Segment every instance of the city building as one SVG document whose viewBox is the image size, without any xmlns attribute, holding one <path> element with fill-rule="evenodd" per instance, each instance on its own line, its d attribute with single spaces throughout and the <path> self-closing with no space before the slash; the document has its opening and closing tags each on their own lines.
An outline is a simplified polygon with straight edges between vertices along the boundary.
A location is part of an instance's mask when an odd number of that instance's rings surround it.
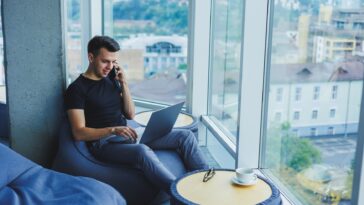
<svg viewBox="0 0 364 205">
<path fill-rule="evenodd" d="M 73 140 L 64 106 L 64 94 L 69 84 L 88 68 L 87 43 L 94 35 L 108 35 L 116 39 L 122 47 L 117 56 L 117 62 L 125 72 L 137 115 L 145 111 L 154 111 L 184 101 L 183 114 L 192 117 L 187 119 L 194 127 L 199 145 L 213 170 L 202 170 L 206 173 L 216 173 L 214 177 L 222 176 L 219 168 L 232 171 L 241 167 L 250 169 L 269 182 L 280 192 L 273 192 L 282 199 L 282 205 L 308 204 L 312 205 L 331 204 L 364 204 L 364 116 L 363 79 L 364 69 L 363 0 L 343 0 L 311 1 L 286 0 L 268 1 L 246 0 L 203 1 L 171 0 L 94 0 L 90 1 L 72 0 L 62 1 L 12 0 L 1 2 L 1 19 L 4 49 L 5 85 L 0 85 L 0 142 L 34 162 L 51 169 L 57 150 L 65 148 L 59 141 L 60 137 L 68 137 L 70 147 L 88 152 L 80 157 L 92 157 L 84 142 Z M 117 172 L 115 176 L 121 173 L 129 180 L 113 180 L 109 188 L 121 186 L 127 190 L 133 185 L 127 172 Z M 141 190 L 140 182 L 135 185 L 136 191 L 130 195 L 121 188 L 118 194 L 125 197 L 128 204 L 149 204 L 145 203 L 133 203 L 128 196 L 146 200 L 133 194 Z M 83 165 L 94 160 L 76 162 L 85 172 L 78 176 L 88 176 L 89 171 L 96 171 Z M 229 177 L 224 182 L 229 188 L 246 190 L 233 184 L 234 177 Z M 160 189 L 151 183 L 141 188 L 149 188 L 160 196 Z M 0 204 L 9 196 L 0 186 Z M 49 192 L 55 191 L 45 183 L 38 186 Z M 253 184 L 248 185 L 253 194 L 261 195 Z M 63 153 L 73 159 L 77 156 L 65 149 Z M 194 189 L 193 195 L 202 196 L 201 190 Z M 1 164 L 6 168 L 17 167 L 10 161 L 9 166 Z M 212 191 L 209 196 L 202 199 L 219 196 Z M 215 187 L 219 194 L 227 190 Z M 216 177 L 204 185 L 212 185 Z M 8 155 L 0 155 L 0 158 L 9 159 Z M 66 129 L 70 134 L 59 134 Z M 140 180 L 145 178 L 137 171 Z M 116 168 L 115 164 L 110 164 L 110 169 Z M 200 185 L 203 177 L 197 177 Z M 197 204 L 214 204 L 199 202 L 193 202 Z M 106 178 L 112 174 L 101 175 Z M 181 129 L 193 129 L 187 126 Z M 103 166 L 109 162 L 97 164 Z M 20 192 L 13 190 L 14 195 Z"/>
<path fill-rule="evenodd" d="M 144 73 L 146 79 L 158 74 L 169 74 L 176 76 L 175 73 L 178 72 L 184 72 L 183 65 L 187 65 L 187 37 L 179 36 L 153 36 L 139 35 L 137 36 L 132 36 L 128 39 L 123 40 L 120 42 L 121 48 L 125 53 L 129 50 L 133 50 L 133 54 L 128 54 L 129 57 L 120 59 L 123 65 L 127 65 L 131 70 L 135 70 L 136 76 L 132 73 L 129 74 L 132 79 L 143 79 L 140 75 L 140 73 Z M 143 57 L 143 64 L 134 65 L 135 59 L 140 59 L 140 57 Z"/>
<path fill-rule="evenodd" d="M 332 9 L 333 7 L 329 5 L 320 5 L 319 20 L 317 24 L 312 27 L 310 34 L 313 35 L 313 61 L 318 63 L 331 60 L 336 61 L 341 61 L 345 58 L 360 54 L 363 50 L 364 32 L 364 20 L 363 22 L 364 12 L 362 9 L 355 9 L 351 8 L 347 9 L 339 8 L 341 9 Z"/>
<path fill-rule="evenodd" d="M 362 90 L 363 85 L 364 63 L 359 61 L 351 61 L 353 62 L 337 63 L 301 64 L 273 65 L 273 69 L 280 75 L 273 73 L 270 80 L 271 80 L 268 117 L 269 127 L 280 126 L 284 123 L 290 123 L 292 129 L 299 136 L 312 136 L 345 135 L 356 133 L 358 126 L 360 110 L 361 96 L 357 94 Z"/>
</svg>

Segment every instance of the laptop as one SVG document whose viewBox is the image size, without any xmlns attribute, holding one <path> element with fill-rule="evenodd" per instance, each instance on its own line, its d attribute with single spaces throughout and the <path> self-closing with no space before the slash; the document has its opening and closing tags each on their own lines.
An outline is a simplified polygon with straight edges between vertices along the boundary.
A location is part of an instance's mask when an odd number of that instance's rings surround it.
<svg viewBox="0 0 364 205">
<path fill-rule="evenodd" d="M 166 108 L 153 112 L 145 128 L 143 127 L 139 127 L 135 129 L 137 133 L 138 136 L 136 140 L 136 144 L 143 143 L 143 144 L 147 143 L 164 136 L 169 133 L 172 129 L 176 121 L 184 103 L 185 102 L 181 102 L 181 103 L 176 104 Z"/>
</svg>

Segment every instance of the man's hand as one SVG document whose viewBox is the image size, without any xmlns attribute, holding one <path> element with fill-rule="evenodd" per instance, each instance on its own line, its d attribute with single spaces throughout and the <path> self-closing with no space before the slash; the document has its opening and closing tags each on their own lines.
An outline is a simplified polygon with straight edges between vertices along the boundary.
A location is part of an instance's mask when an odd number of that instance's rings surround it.
<svg viewBox="0 0 364 205">
<path fill-rule="evenodd" d="M 119 81 L 121 85 L 122 84 L 126 83 L 126 81 L 125 74 L 122 68 L 118 66 L 115 67 L 115 68 L 117 72 L 116 71 L 116 75 L 115 79 Z"/>
<path fill-rule="evenodd" d="M 133 128 L 125 126 L 118 126 L 120 127 L 116 127 L 112 128 L 112 134 L 113 134 L 126 137 L 127 138 L 134 141 L 137 139 L 137 134 L 135 130 Z"/>
</svg>

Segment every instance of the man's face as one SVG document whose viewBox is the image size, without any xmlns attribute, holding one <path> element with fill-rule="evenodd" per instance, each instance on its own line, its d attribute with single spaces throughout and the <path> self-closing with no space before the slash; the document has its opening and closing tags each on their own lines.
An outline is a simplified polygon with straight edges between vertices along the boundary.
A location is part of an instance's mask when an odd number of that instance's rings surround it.
<svg viewBox="0 0 364 205">
<path fill-rule="evenodd" d="M 113 67 L 116 63 L 116 53 L 118 52 L 111 52 L 104 48 L 101 48 L 98 55 L 96 56 L 95 56 L 91 53 L 89 53 L 89 62 L 93 71 L 96 76 L 100 78 L 105 77 L 107 76 Z"/>
</svg>

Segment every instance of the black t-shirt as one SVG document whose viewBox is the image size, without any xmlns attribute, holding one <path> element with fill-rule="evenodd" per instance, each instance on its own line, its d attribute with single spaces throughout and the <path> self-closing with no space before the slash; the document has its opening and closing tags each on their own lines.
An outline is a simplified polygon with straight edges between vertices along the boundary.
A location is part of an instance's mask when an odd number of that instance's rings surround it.
<svg viewBox="0 0 364 205">
<path fill-rule="evenodd" d="M 122 113 L 121 105 L 122 101 L 119 91 L 114 85 L 110 79 L 106 77 L 100 80 L 92 80 L 80 75 L 74 82 L 70 84 L 66 91 L 65 98 L 65 106 L 66 110 L 73 109 L 83 109 L 84 111 L 86 123 L 86 127 L 96 128 L 100 128 L 114 126 L 126 126 L 126 120 Z"/>
</svg>

